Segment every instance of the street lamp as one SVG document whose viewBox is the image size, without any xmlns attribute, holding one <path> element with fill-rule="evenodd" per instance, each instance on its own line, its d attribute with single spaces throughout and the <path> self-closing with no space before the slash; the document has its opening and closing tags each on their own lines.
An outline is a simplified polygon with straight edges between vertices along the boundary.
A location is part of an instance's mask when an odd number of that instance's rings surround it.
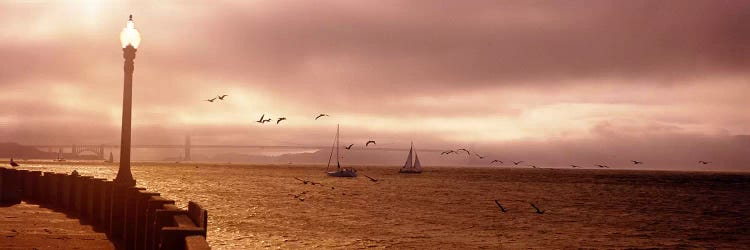
<svg viewBox="0 0 750 250">
<path fill-rule="evenodd" d="M 130 168 L 131 132 L 132 87 L 132 79 L 134 68 L 134 60 L 138 46 L 140 45 L 141 39 L 139 32 L 135 29 L 135 25 L 131 14 L 125 28 L 121 31 L 120 39 L 123 50 L 123 56 L 125 60 L 124 65 L 124 85 L 123 102 L 122 125 L 121 135 L 120 156 L 119 169 L 116 177 L 114 181 L 116 185 L 126 187 L 134 187 L 136 182 L 132 176 Z"/>
</svg>

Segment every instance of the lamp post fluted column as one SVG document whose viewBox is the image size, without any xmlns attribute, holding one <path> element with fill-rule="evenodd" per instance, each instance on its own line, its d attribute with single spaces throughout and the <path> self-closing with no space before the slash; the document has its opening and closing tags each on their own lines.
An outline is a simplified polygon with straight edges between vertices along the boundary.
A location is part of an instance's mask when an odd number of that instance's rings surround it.
<svg viewBox="0 0 750 250">
<path fill-rule="evenodd" d="M 130 165 L 131 137 L 132 90 L 132 80 L 134 69 L 134 61 L 137 49 L 131 45 L 127 45 L 123 50 L 124 64 L 124 82 L 122 123 L 121 134 L 120 157 L 118 173 L 114 181 L 116 185 L 131 187 L 135 186 L 136 182 L 132 176 Z"/>
</svg>

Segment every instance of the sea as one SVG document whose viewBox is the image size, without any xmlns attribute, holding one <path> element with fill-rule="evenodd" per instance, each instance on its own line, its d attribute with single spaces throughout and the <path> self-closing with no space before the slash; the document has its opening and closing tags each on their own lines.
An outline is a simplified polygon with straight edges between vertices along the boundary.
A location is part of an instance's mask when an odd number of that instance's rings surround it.
<svg viewBox="0 0 750 250">
<path fill-rule="evenodd" d="M 132 172 L 139 185 L 176 201 L 177 206 L 186 207 L 188 201 L 196 201 L 209 210 L 208 238 L 213 249 L 549 249 L 592 248 L 600 249 L 691 248 L 750 249 L 750 173 L 644 171 L 605 169 L 540 169 L 489 167 L 426 167 L 422 174 L 399 174 L 395 166 L 356 166 L 360 175 L 356 178 L 337 178 L 325 176 L 325 166 L 307 165 L 254 165 L 199 163 L 133 163 Z M 111 179 L 116 176 L 117 164 L 82 162 L 37 162 L 25 164 L 20 168 L 67 173 L 77 170 L 80 174 Z M 503 213 L 495 203 L 495 199 L 505 208 Z M 532 203 L 545 212 L 539 215 Z"/>
</svg>

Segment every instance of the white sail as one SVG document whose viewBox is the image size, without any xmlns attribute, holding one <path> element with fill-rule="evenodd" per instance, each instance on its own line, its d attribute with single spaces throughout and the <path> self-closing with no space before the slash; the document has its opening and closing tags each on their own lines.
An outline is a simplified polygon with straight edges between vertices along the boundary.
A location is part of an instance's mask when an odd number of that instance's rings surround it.
<svg viewBox="0 0 750 250">
<path fill-rule="evenodd" d="M 419 170 L 421 170 L 421 164 L 420 164 L 417 152 L 415 150 L 414 155 L 415 153 L 414 169 Z"/>
<path fill-rule="evenodd" d="M 412 168 L 413 164 L 412 166 L 412 149 L 414 148 L 410 148 L 410 151 L 404 166 L 402 167 L 406 169 L 407 168 Z"/>
</svg>

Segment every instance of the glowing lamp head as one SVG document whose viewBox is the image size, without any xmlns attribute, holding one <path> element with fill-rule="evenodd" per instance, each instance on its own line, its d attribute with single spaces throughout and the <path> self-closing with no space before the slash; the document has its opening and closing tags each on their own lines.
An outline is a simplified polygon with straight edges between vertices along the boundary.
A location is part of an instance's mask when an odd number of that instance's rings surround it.
<svg viewBox="0 0 750 250">
<path fill-rule="evenodd" d="M 141 41 L 140 33 L 136 30 L 133 19 L 131 14 L 130 18 L 127 23 L 125 28 L 121 31 L 120 38 L 121 44 L 123 48 L 128 47 L 126 46 L 131 45 L 135 48 L 139 48 L 138 47 Z"/>
</svg>

